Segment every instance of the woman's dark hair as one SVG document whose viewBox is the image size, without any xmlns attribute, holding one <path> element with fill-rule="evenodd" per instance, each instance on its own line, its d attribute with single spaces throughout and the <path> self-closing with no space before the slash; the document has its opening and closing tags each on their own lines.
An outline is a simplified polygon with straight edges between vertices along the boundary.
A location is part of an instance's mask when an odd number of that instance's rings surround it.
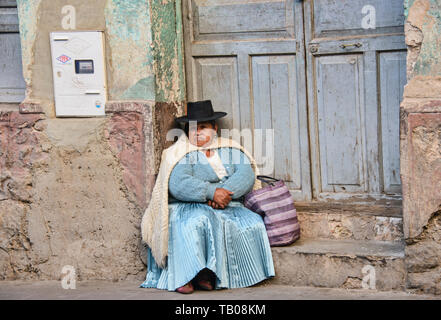
<svg viewBox="0 0 441 320">
<path fill-rule="evenodd" d="M 184 128 L 185 134 L 186 132 L 187 138 L 189 135 L 189 122 L 186 122 Z M 207 122 L 211 124 L 214 129 L 216 122 L 216 120 L 210 120 L 208 121 L 202 121 L 197 123 L 206 122 Z"/>
</svg>

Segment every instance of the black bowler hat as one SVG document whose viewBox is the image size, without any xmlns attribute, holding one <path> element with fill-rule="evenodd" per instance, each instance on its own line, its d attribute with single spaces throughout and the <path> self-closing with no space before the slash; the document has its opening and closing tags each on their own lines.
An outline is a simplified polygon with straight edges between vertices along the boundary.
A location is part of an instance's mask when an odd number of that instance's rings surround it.
<svg viewBox="0 0 441 320">
<path fill-rule="evenodd" d="M 183 122 L 196 121 L 200 122 L 204 121 L 208 121 L 223 117 L 228 114 L 225 112 L 214 112 L 213 109 L 212 104 L 210 100 L 203 100 L 205 101 L 188 102 L 187 107 L 187 115 L 179 117 L 175 119 L 178 122 Z"/>
</svg>

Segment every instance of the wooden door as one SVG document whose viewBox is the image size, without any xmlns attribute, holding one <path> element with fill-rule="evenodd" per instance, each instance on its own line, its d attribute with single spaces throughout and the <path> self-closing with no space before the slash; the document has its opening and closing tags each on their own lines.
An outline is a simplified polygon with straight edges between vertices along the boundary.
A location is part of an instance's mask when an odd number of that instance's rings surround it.
<svg viewBox="0 0 441 320">
<path fill-rule="evenodd" d="M 257 157 L 257 161 L 262 163 L 262 168 L 271 170 L 262 173 L 284 179 L 291 190 L 295 199 L 311 199 L 310 162 L 307 129 L 307 115 L 303 20 L 302 2 L 291 0 L 272 0 L 258 1 L 236 0 L 183 0 L 183 7 L 186 65 L 187 100 L 211 99 L 216 110 L 226 111 L 229 115 L 221 120 L 221 128 L 226 128 L 242 130 L 249 127 L 254 134 L 254 129 L 263 129 L 264 138 L 267 129 L 274 129 L 274 149 L 269 152 L 264 142 L 262 146 L 262 155 L 274 158 L 273 164 L 264 163 L 262 158 Z"/>
<path fill-rule="evenodd" d="M 0 0 L 0 102 L 11 103 L 21 102 L 25 96 L 25 83 L 23 78 L 20 40 L 18 18 L 17 5 L 15 0 Z"/>
<path fill-rule="evenodd" d="M 402 0 L 373 0 L 368 3 L 363 0 L 304 0 L 304 6 L 308 88 L 309 113 L 313 195 L 317 199 L 372 198 L 379 198 L 399 196 L 401 190 L 399 170 L 399 107 L 406 79 L 406 49 L 404 35 L 404 6 Z"/>
<path fill-rule="evenodd" d="M 364 0 L 183 0 L 187 100 L 212 99 L 215 109 L 228 112 L 228 116 L 221 120 L 221 128 L 274 129 L 274 168 L 268 174 L 285 180 L 296 200 L 322 200 L 399 198 L 401 189 L 399 171 L 399 107 L 406 78 L 406 48 L 404 38 L 404 8 L 402 0 L 372 0 L 367 8 Z M 368 14 L 372 14 L 372 7 L 375 12 L 375 29 L 367 29 L 362 24 Z"/>
</svg>

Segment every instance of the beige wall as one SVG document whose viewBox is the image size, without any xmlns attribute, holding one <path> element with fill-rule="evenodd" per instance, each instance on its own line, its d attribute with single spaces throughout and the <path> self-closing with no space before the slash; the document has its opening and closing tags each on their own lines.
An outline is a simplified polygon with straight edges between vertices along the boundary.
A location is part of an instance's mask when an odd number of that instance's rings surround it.
<svg viewBox="0 0 441 320">
<path fill-rule="evenodd" d="M 408 273 L 408 288 L 431 293 L 441 294 L 441 160 L 441 37 L 441 2 L 437 0 L 414 0 L 406 2 L 408 6 L 408 16 L 405 28 L 408 48 L 408 60 L 407 67 L 408 81 L 401 106 L 401 127 L 400 131 L 401 149 L 401 174 L 403 186 L 403 211 L 404 233 L 407 244 L 406 249 L 406 258 Z"/>
</svg>

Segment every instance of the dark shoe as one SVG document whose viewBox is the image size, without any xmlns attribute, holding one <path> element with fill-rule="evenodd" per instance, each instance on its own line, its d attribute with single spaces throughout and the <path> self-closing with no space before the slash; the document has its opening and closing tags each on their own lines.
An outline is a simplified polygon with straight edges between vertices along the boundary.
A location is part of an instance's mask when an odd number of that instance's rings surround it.
<svg viewBox="0 0 441 320">
<path fill-rule="evenodd" d="M 197 284 L 200 289 L 209 291 L 213 290 L 213 286 L 210 280 L 204 280 L 202 279 L 198 281 Z"/>
<path fill-rule="evenodd" d="M 195 281 L 197 289 L 207 290 L 209 291 L 214 289 L 214 288 L 213 284 L 215 279 L 215 275 L 212 271 L 207 268 L 205 268 L 196 276 Z"/>
<path fill-rule="evenodd" d="M 194 289 L 193 284 L 190 282 L 185 285 L 178 288 L 176 291 L 177 292 L 184 294 L 188 294 L 193 293 Z"/>
</svg>

